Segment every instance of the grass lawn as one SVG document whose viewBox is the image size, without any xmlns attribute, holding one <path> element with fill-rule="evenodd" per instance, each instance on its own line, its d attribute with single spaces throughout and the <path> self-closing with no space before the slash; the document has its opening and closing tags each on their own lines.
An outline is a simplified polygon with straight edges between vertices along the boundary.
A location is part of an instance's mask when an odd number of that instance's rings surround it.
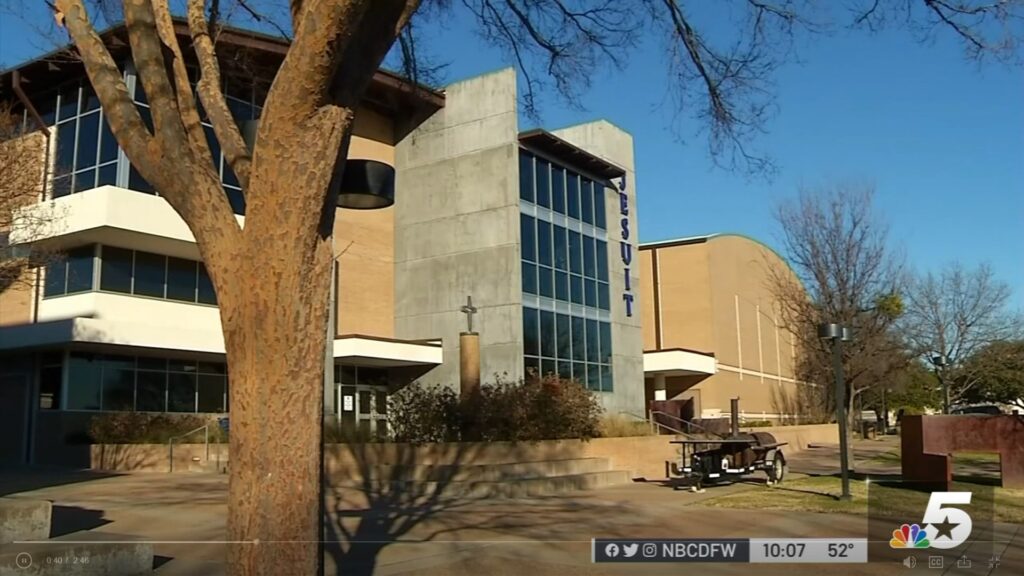
<svg viewBox="0 0 1024 576">
<path fill-rule="evenodd" d="M 784 481 L 783 484 L 772 487 L 756 487 L 752 489 L 711 498 L 700 502 L 701 506 L 744 509 L 797 511 L 862 515 L 868 515 L 868 483 L 861 480 L 851 480 L 851 493 L 853 497 L 850 501 L 841 501 L 835 498 L 841 493 L 841 482 L 838 477 L 826 476 L 817 476 Z M 913 518 L 919 516 L 925 508 L 929 497 L 928 493 L 877 485 L 871 488 L 876 505 L 895 517 Z M 984 486 L 993 491 L 995 520 L 1001 522 L 1024 523 L 1024 490 L 1015 490 Z M 982 486 L 976 484 L 954 483 L 953 490 L 972 491 Z M 983 499 L 986 492 L 975 492 Z"/>
<path fill-rule="evenodd" d="M 967 468 L 973 466 L 984 467 L 999 463 L 999 454 L 986 452 L 957 452 L 953 454 L 953 462 L 955 467 L 962 467 Z M 899 464 L 901 461 L 901 453 L 898 448 L 895 450 L 880 454 L 868 460 L 870 462 L 874 462 L 886 464 Z"/>
</svg>

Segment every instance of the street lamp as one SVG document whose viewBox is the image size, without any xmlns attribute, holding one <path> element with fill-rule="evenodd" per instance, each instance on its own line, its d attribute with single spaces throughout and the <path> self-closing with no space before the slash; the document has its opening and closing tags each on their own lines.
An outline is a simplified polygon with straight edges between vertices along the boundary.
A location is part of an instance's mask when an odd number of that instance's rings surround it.
<svg viewBox="0 0 1024 576">
<path fill-rule="evenodd" d="M 847 500 L 851 498 L 849 482 L 849 470 L 846 405 L 846 394 L 842 362 L 842 342 L 850 341 L 850 330 L 835 323 L 825 323 L 819 325 L 817 331 L 820 339 L 829 341 L 832 349 L 837 419 L 839 430 L 840 458 L 842 490 L 840 500 Z"/>
<path fill-rule="evenodd" d="M 943 397 L 943 414 L 950 415 L 950 400 L 948 383 L 940 370 L 948 365 L 948 360 L 946 356 L 942 354 L 937 354 L 931 357 L 931 361 L 933 365 L 936 377 L 939 381 Z"/>
</svg>

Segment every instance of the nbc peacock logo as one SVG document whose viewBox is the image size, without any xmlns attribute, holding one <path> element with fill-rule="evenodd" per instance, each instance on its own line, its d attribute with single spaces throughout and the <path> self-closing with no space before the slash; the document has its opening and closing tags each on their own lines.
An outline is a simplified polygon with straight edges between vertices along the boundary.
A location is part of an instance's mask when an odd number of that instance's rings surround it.
<svg viewBox="0 0 1024 576">
<path fill-rule="evenodd" d="M 897 529 L 893 530 L 892 537 L 889 543 L 891 548 L 927 548 L 931 545 L 926 533 L 917 523 L 912 524 L 903 524 Z"/>
</svg>

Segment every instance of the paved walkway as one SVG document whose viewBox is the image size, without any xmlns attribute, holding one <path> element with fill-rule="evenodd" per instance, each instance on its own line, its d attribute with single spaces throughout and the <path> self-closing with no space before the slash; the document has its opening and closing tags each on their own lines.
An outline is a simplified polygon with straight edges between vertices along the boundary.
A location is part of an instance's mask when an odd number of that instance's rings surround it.
<svg viewBox="0 0 1024 576">
<path fill-rule="evenodd" d="M 328 574 L 423 575 L 601 575 L 634 574 L 783 575 L 787 576 L 848 575 L 882 576 L 912 573 L 897 562 L 863 565 L 821 565 L 753 566 L 742 564 L 704 564 L 697 568 L 671 564 L 647 565 L 592 565 L 589 539 L 596 537 L 655 538 L 771 537 L 865 537 L 867 523 L 863 517 L 701 507 L 702 500 L 728 492 L 770 489 L 754 483 L 711 488 L 701 495 L 678 491 L 653 483 L 639 483 L 554 497 L 507 500 L 433 500 L 420 496 L 385 494 L 368 495 L 352 489 L 334 489 L 329 502 L 332 542 L 327 545 Z M 221 475 L 156 473 L 115 475 L 80 473 L 32 472 L 0 474 L 0 495 L 15 492 L 23 496 L 50 499 L 56 503 L 54 529 L 58 534 L 88 529 L 98 534 L 126 535 L 153 541 L 160 563 L 157 576 L 220 575 L 223 571 L 225 521 L 227 478 Z M 1024 534 L 1002 554 L 1002 567 L 995 574 L 1024 574 Z M 794 468 L 813 463 L 816 457 L 794 458 Z M 955 572 L 919 569 L 930 576 Z M 1002 538 L 1010 539 L 1015 528 L 1006 526 Z M 986 569 L 970 574 L 990 574 Z"/>
</svg>

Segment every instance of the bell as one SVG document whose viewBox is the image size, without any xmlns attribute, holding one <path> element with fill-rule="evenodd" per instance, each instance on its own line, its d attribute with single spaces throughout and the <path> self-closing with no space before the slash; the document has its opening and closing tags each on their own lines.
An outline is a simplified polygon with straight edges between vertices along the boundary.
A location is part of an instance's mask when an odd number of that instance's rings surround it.
<svg viewBox="0 0 1024 576">
<path fill-rule="evenodd" d="M 339 183 L 337 178 L 332 180 L 332 186 L 337 188 L 331 192 L 337 192 L 337 206 L 341 208 L 364 210 L 384 208 L 394 204 L 395 178 L 395 171 L 393 167 L 379 161 L 360 159 L 348 159 L 342 167 L 343 172 Z"/>
</svg>

